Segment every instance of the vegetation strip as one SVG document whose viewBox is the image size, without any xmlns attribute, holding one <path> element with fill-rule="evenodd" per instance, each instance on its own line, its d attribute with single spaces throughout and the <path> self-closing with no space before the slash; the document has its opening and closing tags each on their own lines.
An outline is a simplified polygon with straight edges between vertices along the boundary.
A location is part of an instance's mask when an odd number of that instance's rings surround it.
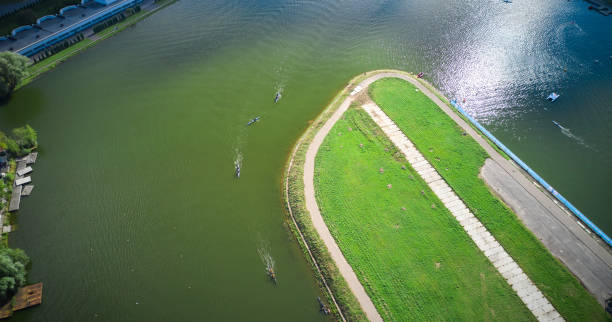
<svg viewBox="0 0 612 322">
<path fill-rule="evenodd" d="M 377 104 L 399 127 L 410 139 L 428 161 L 440 174 L 466 204 L 470 210 L 495 237 L 566 320 L 578 320 L 605 321 L 610 318 L 593 297 L 567 269 L 564 265 L 560 263 L 524 225 L 510 209 L 493 194 L 479 176 L 480 170 L 487 158 L 491 157 L 503 167 L 510 167 L 509 171 L 520 177 L 524 175 L 516 171 L 518 167 L 514 168 L 478 135 L 449 107 L 429 93 L 421 84 L 409 76 L 397 74 L 391 78 L 374 83 L 370 88 L 370 95 Z M 542 192 L 534 188 L 523 176 L 519 181 L 539 199 Z M 551 208 L 550 212 L 562 212 L 550 199 L 544 196 Z M 581 243 L 580 236 L 566 236 Z M 592 237 L 584 243 L 593 242 Z M 589 275 L 595 272 L 585 271 Z M 577 231 L 588 236 L 584 231 Z M 569 227 L 575 235 L 573 228 Z"/>
<path fill-rule="evenodd" d="M 303 234 L 293 214 L 289 200 L 289 174 L 291 171 L 295 154 L 300 146 L 299 141 L 295 148 L 293 149 L 291 158 L 288 165 L 286 178 L 285 183 L 285 197 L 288 211 L 291 218 L 293 224 L 299 236 L 301 242 L 304 246 L 309 255 L 310 259 L 315 267 L 318 274 L 327 292 L 335 306 L 340 317 L 342 321 L 346 322 L 346 318 L 345 318 L 339 305 L 324 277 L 319 264 L 318 263 L 309 247 Z"/>
<path fill-rule="evenodd" d="M 520 298 L 539 321 L 562 321 L 564 320 L 511 257 L 480 222 L 469 210 L 453 191 L 439 175 L 390 118 L 375 104 L 365 104 L 363 108 L 396 146 L 400 149 L 407 160 L 457 220 L 479 248 L 508 282 Z"/>
</svg>

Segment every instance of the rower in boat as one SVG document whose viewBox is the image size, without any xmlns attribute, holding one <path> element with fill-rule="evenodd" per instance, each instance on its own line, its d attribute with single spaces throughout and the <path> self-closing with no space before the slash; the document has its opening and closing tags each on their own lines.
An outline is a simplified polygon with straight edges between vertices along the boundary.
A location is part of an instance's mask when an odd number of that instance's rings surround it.
<svg viewBox="0 0 612 322">
<path fill-rule="evenodd" d="M 277 92 L 274 100 L 274 103 L 277 103 L 282 97 L 281 93 L 279 92 L 281 91 Z"/>
<path fill-rule="evenodd" d="M 422 78 L 424 75 L 423 71 L 422 73 L 421 71 L 419 74 L 418 72 L 417 78 Z"/>
<path fill-rule="evenodd" d="M 268 266 L 267 269 L 267 273 L 270 278 L 275 284 L 277 283 L 276 276 L 274 270 L 272 266 Z"/>
<path fill-rule="evenodd" d="M 253 123 L 258 122 L 261 117 L 259 116 L 256 117 L 248 122 L 247 125 L 248 126 L 252 125 Z"/>
<path fill-rule="evenodd" d="M 557 122 L 553 120 L 553 122 L 552 120 L 553 124 L 560 128 L 560 129 L 565 130 L 566 130 L 564 127 Z"/>
</svg>

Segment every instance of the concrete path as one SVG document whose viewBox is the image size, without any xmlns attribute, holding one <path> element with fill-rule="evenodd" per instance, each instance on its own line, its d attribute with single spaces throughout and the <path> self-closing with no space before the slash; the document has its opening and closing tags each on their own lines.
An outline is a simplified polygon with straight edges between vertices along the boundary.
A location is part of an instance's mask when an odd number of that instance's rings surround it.
<svg viewBox="0 0 612 322">
<path fill-rule="evenodd" d="M 491 159 L 487 159 L 484 166 L 481 170 L 481 175 L 487 184 L 508 204 L 527 227 L 544 243 L 554 256 L 558 258 L 571 270 L 602 305 L 612 289 L 612 270 L 610 254 L 604 249 L 606 246 L 596 244 L 580 225 L 572 214 L 564 212 L 549 199 L 539 200 L 506 171 L 501 165 Z M 535 186 L 530 182 L 526 182 L 527 186 L 537 191 Z M 548 202 L 551 206 L 547 208 L 543 202 Z"/>
<path fill-rule="evenodd" d="M 374 103 L 364 104 L 363 108 L 404 155 L 407 160 L 456 219 L 480 249 L 491 262 L 534 315 L 540 321 L 562 321 L 564 320 L 517 264 L 474 215 L 470 211 L 456 194 L 390 118 Z"/>
</svg>

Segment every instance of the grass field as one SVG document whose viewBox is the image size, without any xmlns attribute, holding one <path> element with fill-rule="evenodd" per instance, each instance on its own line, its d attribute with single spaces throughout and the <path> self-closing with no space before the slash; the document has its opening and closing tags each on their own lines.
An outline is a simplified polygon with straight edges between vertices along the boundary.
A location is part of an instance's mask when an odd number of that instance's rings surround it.
<svg viewBox="0 0 612 322">
<path fill-rule="evenodd" d="M 469 136 L 463 136 L 460 127 L 423 94 L 412 85 L 405 81 L 397 79 L 381 79 L 370 86 L 370 96 L 401 129 L 462 199 L 470 209 L 495 237 L 545 295 L 562 316 L 568 321 L 592 321 L 611 320 L 594 298 L 564 266 L 550 254 L 534 235 L 525 228 L 515 214 L 493 195 L 478 175 L 488 154 Z"/>
<path fill-rule="evenodd" d="M 364 111 L 351 107 L 333 128 L 318 152 L 315 171 L 315 185 L 318 203 L 327 225 L 384 319 L 389 320 L 482 320 L 509 319 L 522 321 L 535 319 L 487 259 L 477 248 L 459 224 Z"/>
</svg>

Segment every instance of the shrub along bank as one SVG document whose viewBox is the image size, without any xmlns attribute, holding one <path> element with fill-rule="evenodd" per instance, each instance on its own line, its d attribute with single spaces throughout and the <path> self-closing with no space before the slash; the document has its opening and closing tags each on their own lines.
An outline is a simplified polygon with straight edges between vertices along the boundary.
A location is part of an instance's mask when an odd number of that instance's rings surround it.
<svg viewBox="0 0 612 322">
<path fill-rule="evenodd" d="M 594 321 L 610 319 L 597 302 L 562 263 L 556 260 L 508 207 L 489 191 L 488 186 L 477 176 L 488 155 L 470 136 L 463 136 L 460 127 L 428 98 L 411 84 L 403 80 L 392 78 L 378 80 L 369 87 L 370 96 L 381 108 L 402 130 L 472 211 L 520 266 L 564 318 L 571 321 L 585 320 Z"/>
</svg>

